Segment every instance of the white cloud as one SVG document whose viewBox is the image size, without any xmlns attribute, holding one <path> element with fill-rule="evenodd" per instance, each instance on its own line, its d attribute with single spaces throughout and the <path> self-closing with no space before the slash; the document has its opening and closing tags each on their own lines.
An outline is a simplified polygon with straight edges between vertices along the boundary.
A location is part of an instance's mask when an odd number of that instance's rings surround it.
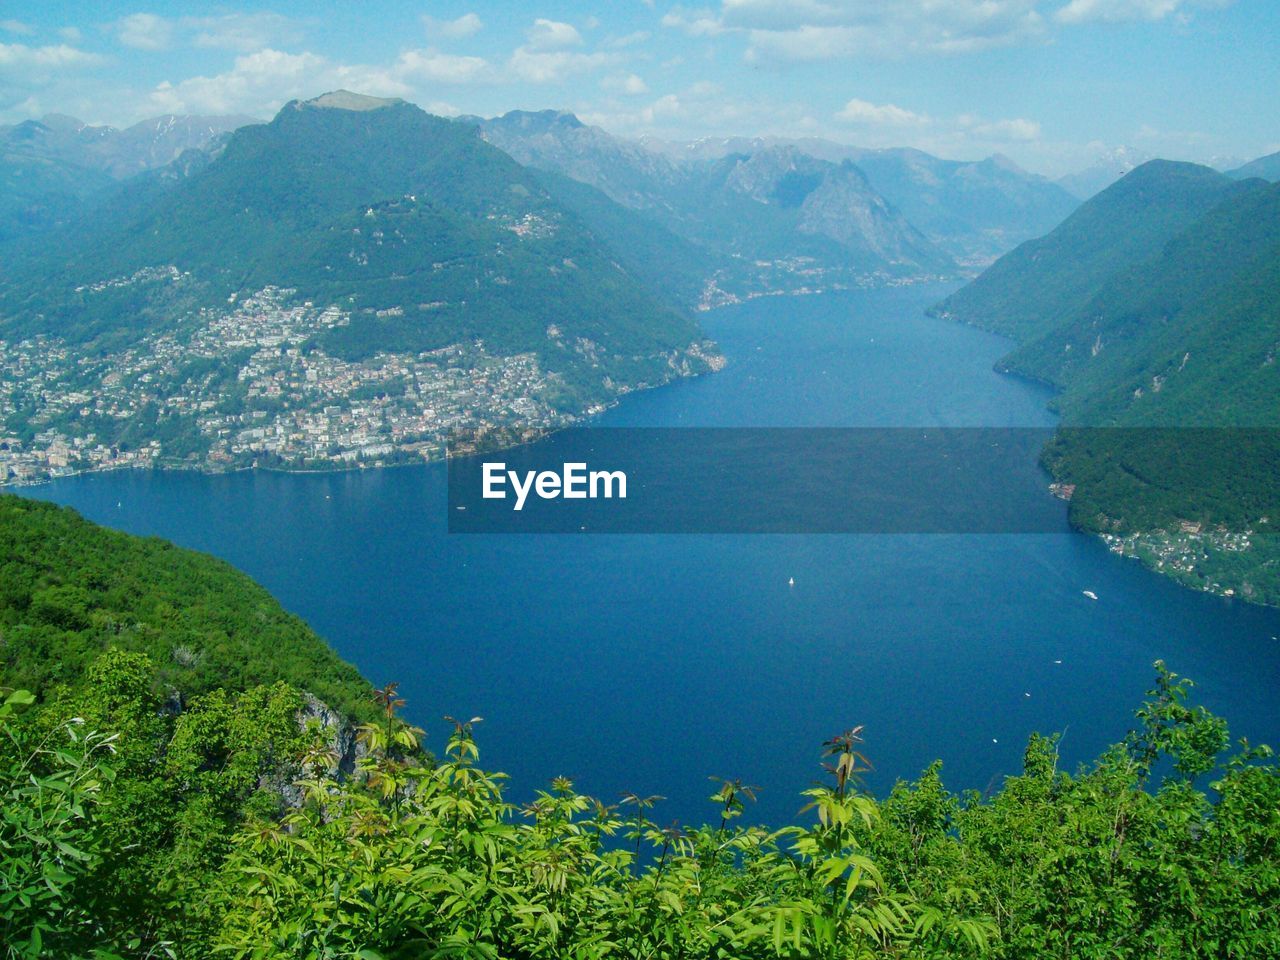
<svg viewBox="0 0 1280 960">
<path fill-rule="evenodd" d="M 329 90 L 344 88 L 375 96 L 399 97 L 420 102 L 431 112 L 455 114 L 460 111 L 451 104 L 421 96 L 422 89 L 443 85 L 487 82 L 495 79 L 493 67 L 483 58 L 456 56 L 429 49 L 405 51 L 389 65 L 343 64 L 311 52 L 289 53 L 269 48 L 237 57 L 231 69 L 217 75 L 191 77 L 176 83 L 164 82 L 152 90 L 141 113 L 239 113 L 257 116 L 270 116 L 291 99 L 308 99 Z"/>
<path fill-rule="evenodd" d="M 642 95 L 648 92 L 648 86 L 642 78 L 633 73 L 612 74 L 602 80 L 601 86 L 605 91 L 630 96 Z"/>
<path fill-rule="evenodd" d="M 0 30 L 10 33 L 21 35 L 30 35 L 34 33 L 34 29 L 30 24 L 14 19 L 5 19 L 0 21 Z"/>
<path fill-rule="evenodd" d="M 747 61 L 788 63 L 860 56 L 891 57 L 924 53 L 959 53 L 1012 44 L 1041 36 L 1046 26 L 1034 0 L 723 0 L 719 11 L 674 9 L 663 18 L 663 26 L 677 28 L 695 37 L 734 33 L 747 38 Z"/>
<path fill-rule="evenodd" d="M 200 47 L 229 49 L 247 53 L 279 43 L 298 39 L 301 32 L 295 22 L 284 16 L 269 12 L 228 14 L 217 16 L 184 18 L 180 24 L 181 28 L 194 32 L 193 42 Z"/>
<path fill-rule="evenodd" d="M 683 109 L 681 102 L 678 96 L 674 94 L 669 94 L 661 97 L 651 103 L 641 111 L 641 117 L 645 123 L 651 124 L 658 120 L 672 118 L 682 113 Z"/>
<path fill-rule="evenodd" d="M 570 24 L 539 18 L 527 32 L 526 43 L 515 49 L 508 60 L 506 66 L 509 80 L 539 84 L 560 82 L 576 74 L 592 71 L 617 62 L 621 55 L 601 52 L 586 53 L 575 49 L 584 43 L 581 34 Z"/>
<path fill-rule="evenodd" d="M 900 127 L 920 126 L 929 123 L 928 116 L 905 109 L 893 104 L 877 105 L 864 100 L 854 98 L 849 100 L 846 104 L 835 116 L 839 119 L 851 123 Z"/>
<path fill-rule="evenodd" d="M 644 42 L 650 39 L 651 35 L 648 31 L 641 31 L 634 32 L 621 36 L 612 38 L 607 41 L 607 45 L 614 48 L 623 48 L 633 46 Z"/>
<path fill-rule="evenodd" d="M 298 40 L 301 36 L 301 30 L 296 21 L 274 12 L 218 14 L 213 17 L 190 17 L 168 18 L 152 13 L 133 13 L 112 23 L 116 40 L 135 50 L 165 50 L 183 41 L 195 46 L 223 50 L 236 50 L 245 54 L 271 46 Z"/>
<path fill-rule="evenodd" d="M 402 79 L 416 79 L 442 83 L 461 84 L 492 79 L 492 69 L 488 61 L 480 57 L 452 55 L 429 49 L 407 51 L 399 57 L 391 72 Z"/>
<path fill-rule="evenodd" d="M 1054 13 L 1054 19 L 1063 24 L 1075 24 L 1093 21 L 1115 22 L 1132 21 L 1154 21 L 1163 19 L 1172 14 L 1180 14 L 1194 7 L 1220 7 L 1229 4 L 1230 0 L 1160 0 L 1072 0 L 1060 8 Z"/>
<path fill-rule="evenodd" d="M 570 24 L 539 18 L 534 23 L 527 33 L 526 49 L 541 52 L 559 51 L 582 45 L 583 40 L 579 31 Z"/>
<path fill-rule="evenodd" d="M 170 46 L 174 38 L 175 26 L 173 21 L 151 13 L 135 13 L 117 20 L 114 25 L 115 35 L 120 43 L 131 48 L 143 50 L 162 50 Z"/>
<path fill-rule="evenodd" d="M 583 53 L 572 51 L 541 52 L 522 46 L 514 51 L 506 65 L 511 78 L 520 81 L 543 84 L 563 81 L 575 74 L 592 71 L 611 64 L 614 58 L 604 53 Z"/>
<path fill-rule="evenodd" d="M 711 11 L 704 8 L 690 10 L 677 6 L 662 17 L 660 22 L 663 27 L 678 29 L 690 36 L 698 37 L 713 36 L 725 31 L 718 17 Z"/>
<path fill-rule="evenodd" d="M 698 38 L 732 34 L 746 40 L 745 59 L 752 63 L 796 63 L 860 57 L 891 58 L 928 54 L 959 54 L 1046 39 L 1051 23 L 1070 24 L 1092 21 L 1159 20 L 1172 15 L 1184 22 L 1192 8 L 1223 7 L 1234 0 L 722 0 L 717 8 L 672 8 L 661 20 L 662 25 Z"/>
<path fill-rule="evenodd" d="M 61 38 L 69 43 L 75 44 L 81 42 L 83 38 L 83 34 L 79 28 L 72 26 L 65 26 L 56 31 Z"/>
<path fill-rule="evenodd" d="M 0 44 L 0 71 L 7 72 L 11 68 L 16 71 L 30 70 L 41 71 L 97 65 L 104 62 L 102 57 L 64 44 L 35 47 L 18 44 Z"/>
<path fill-rule="evenodd" d="M 162 82 L 151 92 L 150 101 L 154 111 L 171 113 L 222 114 L 240 113 L 267 115 L 291 98 L 314 95 L 319 90 L 318 83 L 329 67 L 324 58 L 311 53 L 293 54 L 267 49 L 253 54 L 237 57 L 231 70 L 214 76 L 194 76 L 176 83 Z"/>
<path fill-rule="evenodd" d="M 311 52 L 292 54 L 271 49 L 237 57 L 231 70 L 211 77 L 196 76 L 177 83 L 163 82 L 150 93 L 147 112 L 271 115 L 287 100 L 309 98 L 327 90 L 346 88 L 376 96 L 409 97 L 414 91 L 395 70 L 338 64 Z"/>
<path fill-rule="evenodd" d="M 225 49 L 246 53 L 300 39 L 302 32 L 297 22 L 282 15 L 265 11 L 175 18 L 168 18 L 150 13 L 135 13 L 115 21 L 111 28 L 120 43 L 131 48 L 145 50 L 163 50 L 180 43 L 189 43 L 197 47 Z"/>
<path fill-rule="evenodd" d="M 40 116 L 50 111 L 69 112 L 71 108 L 85 104 L 85 79 L 82 73 L 106 63 L 106 58 L 67 44 L 33 45 L 0 43 L 0 111 L 8 121 Z M 95 82 L 94 100 L 107 93 Z"/>
<path fill-rule="evenodd" d="M 1038 140 L 1041 135 L 1040 123 L 1022 118 L 1015 118 L 985 123 L 979 123 L 972 128 L 973 133 L 979 136 L 995 140 L 1028 142 Z"/>
<path fill-rule="evenodd" d="M 439 20 L 429 15 L 423 15 L 422 21 L 429 37 L 447 39 L 460 39 L 472 36 L 480 31 L 484 25 L 480 17 L 475 12 L 470 12 L 451 20 Z"/>
</svg>

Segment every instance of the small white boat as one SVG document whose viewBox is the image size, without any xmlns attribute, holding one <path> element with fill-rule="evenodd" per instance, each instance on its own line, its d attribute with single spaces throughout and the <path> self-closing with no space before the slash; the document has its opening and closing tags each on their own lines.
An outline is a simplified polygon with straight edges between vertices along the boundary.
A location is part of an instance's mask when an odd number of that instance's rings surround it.
<svg viewBox="0 0 1280 960">
<path fill-rule="evenodd" d="M 1097 594 L 1090 590 L 1082 590 L 1082 595 L 1091 600 L 1096 601 L 1099 599 Z"/>
<path fill-rule="evenodd" d="M 788 585 L 790 586 L 794 586 L 795 582 L 794 577 L 790 577 L 788 581 Z"/>
</svg>

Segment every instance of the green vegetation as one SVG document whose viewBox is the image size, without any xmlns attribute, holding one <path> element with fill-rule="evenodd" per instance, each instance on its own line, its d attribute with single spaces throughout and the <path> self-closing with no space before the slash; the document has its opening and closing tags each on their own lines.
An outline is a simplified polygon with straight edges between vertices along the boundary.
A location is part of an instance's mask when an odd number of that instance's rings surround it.
<svg viewBox="0 0 1280 960">
<path fill-rule="evenodd" d="M 1022 345 L 999 363 L 1000 368 L 1051 383 L 1061 390 L 1053 402 L 1065 425 L 1044 459 L 1056 478 L 1076 485 L 1070 516 L 1075 526 L 1117 538 L 1116 546 L 1190 585 L 1280 604 L 1280 542 L 1270 534 L 1279 503 L 1280 418 L 1280 186 L 1254 179 L 1241 182 L 1193 165 L 1152 161 L 1084 205 L 1052 234 L 1017 249 L 934 310 L 1011 335 Z"/>
<path fill-rule="evenodd" d="M 1026 242 L 999 259 L 984 274 L 936 306 L 933 311 L 1023 341 L 1055 329 L 1094 295 L 1118 269 L 1156 255 L 1167 242 L 1224 199 L 1235 187 L 1228 177 L 1204 166 L 1170 161 L 1150 161 L 1088 201 L 1046 236 Z"/>
<path fill-rule="evenodd" d="M 69 223 L 80 213 L 87 199 L 110 188 L 113 182 L 106 174 L 52 161 L 46 158 L 16 155 L 0 142 L 0 244 L 5 244 L 28 235 Z"/>
<path fill-rule="evenodd" d="M 220 688 L 243 690 L 280 681 L 308 690 L 342 713 L 361 716 L 366 686 L 354 668 L 340 660 L 301 620 L 285 612 L 265 590 L 226 563 L 155 538 L 137 538 L 91 524 L 69 509 L 3 494 L 0 500 L 0 666 L 5 684 L 42 693 L 78 683 L 103 653 L 113 649 L 146 656 L 155 668 L 155 683 L 177 704 Z"/>
<path fill-rule="evenodd" d="M 1188 702 L 1190 684 L 1157 665 L 1157 682 L 1132 731 L 1091 766 L 1072 774 L 1058 769 L 1056 738 L 1031 737 L 1022 770 L 991 796 L 947 792 L 938 763 L 878 801 L 860 789 L 862 730 L 856 727 L 822 745 L 823 781 L 797 798 L 799 822 L 776 829 L 743 824 L 755 789 L 737 780 L 713 778 L 707 827 L 661 826 L 661 798 L 624 795 L 616 806 L 578 793 L 562 778 L 521 807 L 509 802 L 503 776 L 481 768 L 474 721 L 456 721 L 438 762 L 419 750 L 420 731 L 402 722 L 395 684 L 370 692 L 301 625 L 225 564 L 159 543 L 102 531 L 60 508 L 2 497 L 0 519 L 6 559 L 0 642 L 0 852 L 0 954 L 7 958 L 574 958 L 1034 958 L 1263 957 L 1280 952 L 1280 770 L 1266 747 L 1230 749 L 1225 722 Z M 364 720 L 357 728 L 337 722 L 302 691 L 323 691 Z M 216 670 L 190 669 L 203 656 Z"/>
</svg>

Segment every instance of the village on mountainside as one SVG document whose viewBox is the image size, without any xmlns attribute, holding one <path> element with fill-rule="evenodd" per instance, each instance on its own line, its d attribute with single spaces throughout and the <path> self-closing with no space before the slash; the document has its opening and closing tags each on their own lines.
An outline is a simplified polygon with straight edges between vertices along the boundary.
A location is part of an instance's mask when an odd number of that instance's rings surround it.
<svg viewBox="0 0 1280 960">
<path fill-rule="evenodd" d="M 173 466 L 216 471 L 260 464 L 298 469 L 364 465 L 438 458 L 451 435 L 502 428 L 544 432 L 573 421 L 582 413 L 559 410 L 551 400 L 563 391 L 558 376 L 542 371 L 534 353 L 500 356 L 488 353 L 482 341 L 456 344 L 420 354 L 382 353 L 357 363 L 333 357 L 308 344 L 317 332 L 351 322 L 343 310 L 297 299 L 293 290 L 268 287 L 223 308 L 202 308 L 190 324 L 143 339 L 134 347 L 96 357 L 77 352 L 57 338 L 38 336 L 0 346 L 0 484 L 29 483 L 85 471 L 147 466 Z M 149 275 L 112 282 L 125 283 L 154 279 Z"/>
</svg>

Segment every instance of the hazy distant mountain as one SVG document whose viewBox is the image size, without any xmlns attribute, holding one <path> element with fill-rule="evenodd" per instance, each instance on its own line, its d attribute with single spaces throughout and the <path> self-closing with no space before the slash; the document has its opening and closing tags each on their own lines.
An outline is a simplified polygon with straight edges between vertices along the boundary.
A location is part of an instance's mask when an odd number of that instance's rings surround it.
<svg viewBox="0 0 1280 960">
<path fill-rule="evenodd" d="M 646 146 L 673 160 L 715 160 L 731 153 L 746 154 L 771 148 L 792 147 L 812 157 L 836 163 L 851 161 L 865 173 L 872 186 L 928 237 L 962 262 L 984 265 L 1023 241 L 1044 234 L 1078 206 L 1079 198 L 1046 178 L 1024 171 L 1006 157 L 997 154 L 982 161 L 949 161 L 912 148 L 867 149 L 817 138 L 736 137 L 732 138 L 706 138 L 683 144 L 653 139 L 643 141 Z"/>
<path fill-rule="evenodd" d="M 1227 172 L 1229 176 L 1238 179 L 1246 179 L 1252 177 L 1258 177 L 1273 182 L 1280 181 L 1280 151 L 1256 159 Z"/>
<path fill-rule="evenodd" d="M 664 206 L 662 194 L 681 181 L 685 172 L 673 161 L 635 142 L 614 136 L 597 127 L 587 126 L 571 113 L 548 110 L 538 112 L 514 111 L 490 120 L 468 116 L 460 119 L 479 125 L 485 138 L 524 164 L 546 170 L 551 170 L 595 187 L 623 205 L 636 209 Z"/>
<path fill-rule="evenodd" d="M 149 332 L 177 328 L 192 311 L 267 286 L 296 288 L 300 297 L 343 306 L 352 319 L 317 338 L 333 354 L 356 359 L 387 350 L 415 352 L 482 338 L 496 353 L 537 352 L 547 368 L 593 382 L 596 394 L 610 377 L 619 384 L 669 377 L 668 357 L 697 339 L 696 323 L 655 296 L 539 177 L 481 139 L 473 128 L 427 114 L 413 105 L 346 94 L 287 104 L 271 123 L 240 127 L 216 157 L 193 165 L 185 177 L 171 168 L 136 181 L 71 231 L 40 245 L 55 248 L 21 264 L 17 281 L 5 294 L 3 335 L 50 331 L 73 341 L 118 348 Z"/>
<path fill-rule="evenodd" d="M 73 118 L 54 114 L 38 120 L 31 120 L 0 130 L 0 147 L 6 155 L 23 156 L 105 173 L 116 179 L 124 179 L 144 170 L 156 168 L 174 160 L 187 150 L 200 147 L 219 135 L 256 121 L 245 116 L 185 116 L 167 115 L 142 121 L 122 130 L 106 126 L 91 126 Z"/>
<path fill-rule="evenodd" d="M 731 157 L 776 156 L 803 157 L 837 167 L 850 163 L 863 173 L 871 190 L 881 196 L 890 217 L 903 219 L 929 242 L 963 263 L 985 264 L 1023 240 L 1040 235 L 1061 221 L 1079 203 L 1070 193 L 1043 178 L 1024 172 L 1004 157 L 974 162 L 948 161 L 912 149 L 868 150 L 814 138 L 709 138 L 683 144 L 651 138 L 632 142 L 583 124 L 570 114 L 518 112 L 481 122 L 487 138 L 524 162 L 559 172 L 599 187 L 621 203 L 671 218 L 671 225 L 700 219 L 707 196 L 688 192 L 690 182 L 706 188 L 705 173 Z M 904 244 L 900 253 L 925 265 L 936 263 L 936 254 L 927 254 L 916 239 Z M 840 216 L 838 207 L 824 212 L 829 224 Z M 825 195 L 819 193 L 810 204 L 811 212 Z M 883 224 L 871 228 L 883 237 Z M 765 195 L 755 192 L 757 202 Z"/>
<path fill-rule="evenodd" d="M 1107 187 L 1132 170 L 1153 158 L 1151 155 L 1127 146 L 1120 146 L 1108 151 L 1083 170 L 1059 178 L 1056 183 L 1081 200 L 1088 199 Z"/>
<path fill-rule="evenodd" d="M 974 162 L 944 160 L 914 149 L 862 151 L 851 159 L 865 172 L 872 185 L 914 225 L 959 260 L 983 265 L 1022 242 L 1041 235 L 1058 224 L 1078 206 L 1078 200 L 1059 185 L 1025 171 L 1001 154 Z"/>
<path fill-rule="evenodd" d="M 818 159 L 791 145 L 742 144 L 750 149 L 713 158 L 674 156 L 585 125 L 571 115 L 552 111 L 530 113 L 517 111 L 491 120 L 465 119 L 480 126 L 485 138 L 525 163 L 593 185 L 621 204 L 641 212 L 719 260 L 722 284 L 766 282 L 775 289 L 847 284 L 877 273 L 900 277 L 951 271 L 951 258 L 911 224 L 879 194 L 855 165 Z M 768 279 L 743 277 L 753 272 Z"/>
<path fill-rule="evenodd" d="M 87 200 L 111 187 L 116 182 L 104 172 L 9 149 L 8 141 L 12 128 L 3 135 L 6 142 L 0 143 L 0 243 L 29 233 L 43 231 L 68 223 L 80 213 Z M 16 139 L 20 138 L 31 131 L 18 131 Z"/>
<path fill-rule="evenodd" d="M 684 212 L 680 219 L 687 229 L 708 244 L 726 244 L 735 254 L 762 259 L 805 255 L 830 263 L 846 259 L 867 271 L 880 270 L 899 275 L 945 271 L 953 267 L 950 257 L 920 232 L 874 189 L 861 169 L 849 162 L 833 163 L 809 156 L 795 147 L 776 146 L 745 155 L 734 154 L 710 164 L 695 167 L 680 196 Z"/>
<path fill-rule="evenodd" d="M 1163 246 L 1238 188 L 1239 184 L 1219 172 L 1194 164 L 1157 160 L 1142 165 L 1087 202 L 1045 237 L 1026 242 L 1004 256 L 974 281 L 938 305 L 937 312 L 1022 340 L 1031 340 L 1055 328 L 1098 291 L 1120 267 L 1154 257 Z"/>
<path fill-rule="evenodd" d="M 65 224 L 83 212 L 89 202 L 104 195 L 114 182 L 172 162 L 188 150 L 201 148 L 222 134 L 253 121 L 245 117 L 200 117 L 166 116 L 144 121 L 125 129 L 87 125 L 73 118 L 55 114 L 0 128 L 0 241 Z"/>
</svg>

